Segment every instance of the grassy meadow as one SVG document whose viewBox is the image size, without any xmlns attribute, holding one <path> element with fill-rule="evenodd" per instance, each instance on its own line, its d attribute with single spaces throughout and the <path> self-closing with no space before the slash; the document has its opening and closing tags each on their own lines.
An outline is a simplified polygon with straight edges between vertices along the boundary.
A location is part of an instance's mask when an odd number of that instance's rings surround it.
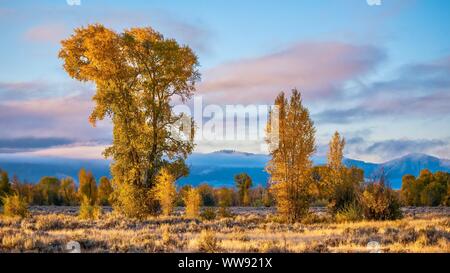
<svg viewBox="0 0 450 273">
<path fill-rule="evenodd" d="M 98 220 L 81 220 L 78 216 L 78 207 L 35 206 L 30 208 L 31 216 L 23 219 L 0 216 L 0 252 L 68 252 L 66 245 L 71 241 L 80 242 L 81 252 L 248 252 L 274 253 L 279 252 L 285 253 L 350 252 L 433 252 L 450 253 L 450 207 L 423 208 L 402 208 L 403 218 L 398 220 L 384 221 L 362 221 L 337 223 L 323 208 L 312 208 L 308 217 L 297 223 L 291 224 L 278 221 L 273 208 L 253 208 L 235 207 L 231 208 L 229 217 L 213 216 L 194 219 L 188 219 L 183 216 L 183 208 L 176 208 L 173 216 L 149 217 L 143 220 L 135 220 L 118 215 L 108 207 L 103 207 L 103 212 Z"/>
</svg>

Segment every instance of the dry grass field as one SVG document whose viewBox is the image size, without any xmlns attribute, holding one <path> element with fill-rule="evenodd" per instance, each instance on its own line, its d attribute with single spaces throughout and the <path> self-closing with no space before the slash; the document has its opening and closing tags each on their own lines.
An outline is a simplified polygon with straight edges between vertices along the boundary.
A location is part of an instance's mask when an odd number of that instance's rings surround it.
<svg viewBox="0 0 450 273">
<path fill-rule="evenodd" d="M 104 208 L 100 220 L 80 220 L 77 216 L 78 207 L 31 207 L 32 215 L 25 219 L 0 217 L 0 252 L 66 252 L 66 244 L 71 241 L 79 241 L 82 252 L 370 252 L 374 251 L 387 252 L 439 252 L 450 253 L 450 209 L 445 207 L 433 208 L 403 208 L 404 217 L 400 220 L 390 221 L 366 221 L 342 223 L 335 223 L 322 208 L 313 208 L 310 216 L 301 223 L 290 224 L 278 222 L 271 208 L 231 208 L 232 217 L 222 218 L 218 217 L 212 220 L 187 219 L 181 216 L 182 209 L 178 208 L 174 217 L 154 217 L 143 220 L 126 219 L 112 212 L 110 208 Z"/>
</svg>

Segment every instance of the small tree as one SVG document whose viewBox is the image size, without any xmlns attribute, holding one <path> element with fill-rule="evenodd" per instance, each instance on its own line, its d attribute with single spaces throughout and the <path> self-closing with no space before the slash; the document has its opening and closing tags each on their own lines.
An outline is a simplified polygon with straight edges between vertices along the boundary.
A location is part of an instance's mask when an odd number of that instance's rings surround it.
<svg viewBox="0 0 450 273">
<path fill-rule="evenodd" d="M 113 191 L 113 189 L 109 180 L 107 177 L 104 176 L 100 178 L 98 190 L 98 195 L 99 203 L 102 205 L 109 205 L 110 203 L 110 198 Z"/>
<path fill-rule="evenodd" d="M 55 177 L 46 176 L 41 178 L 40 182 L 36 185 L 37 190 L 38 190 L 40 195 L 41 195 L 42 200 L 41 200 L 43 205 L 60 205 L 61 203 L 61 199 L 59 194 L 61 183 L 59 179 Z"/>
<path fill-rule="evenodd" d="M 407 174 L 402 177 L 402 184 L 401 188 L 400 193 L 401 200 L 404 205 L 411 206 L 415 203 L 414 202 L 413 188 L 415 184 L 415 178 L 413 175 Z"/>
<path fill-rule="evenodd" d="M 186 206 L 185 211 L 187 217 L 191 218 L 195 218 L 199 217 L 200 213 L 201 200 L 201 196 L 198 190 L 199 189 L 192 188 L 187 191 L 186 196 L 184 201 Z"/>
<path fill-rule="evenodd" d="M 226 187 L 221 187 L 221 188 L 217 190 L 217 195 L 218 203 L 219 207 L 224 208 L 230 207 L 232 205 L 233 201 L 233 190 Z"/>
<path fill-rule="evenodd" d="M 12 190 L 8 175 L 9 174 L 5 171 L 2 171 L 0 168 L 0 197 L 8 195 L 12 192 Z"/>
<path fill-rule="evenodd" d="M 93 204 L 91 201 L 86 195 L 82 195 L 82 198 L 80 207 L 79 216 L 81 219 L 88 220 L 93 220 L 97 219 L 101 216 L 102 210 L 100 206 L 96 204 Z"/>
<path fill-rule="evenodd" d="M 185 206 L 185 200 L 187 192 L 192 188 L 192 186 L 188 184 L 187 185 L 183 185 L 179 190 L 177 194 L 176 205 L 179 206 Z"/>
<path fill-rule="evenodd" d="M 59 190 L 59 194 L 62 202 L 64 205 L 68 205 L 72 206 L 78 204 L 79 202 L 77 194 L 76 186 L 74 180 L 70 177 L 66 177 L 61 180 L 61 185 Z"/>
<path fill-rule="evenodd" d="M 249 190 L 252 185 L 252 180 L 250 176 L 248 174 L 244 173 L 239 173 L 241 174 L 237 174 L 234 178 L 236 186 L 238 190 L 241 205 L 246 206 L 250 205 L 250 199 Z"/>
<path fill-rule="evenodd" d="M 201 183 L 197 188 L 202 200 L 202 204 L 205 206 L 215 206 L 216 204 L 215 195 L 214 197 L 214 192 L 213 188 L 209 185 L 205 183 Z"/>
<path fill-rule="evenodd" d="M 85 196 L 90 203 L 92 205 L 94 205 L 97 201 L 97 185 L 94 177 L 92 173 L 93 172 L 87 172 L 83 169 L 81 169 L 79 173 L 79 184 L 78 193 L 79 197 L 82 202 Z"/>
<path fill-rule="evenodd" d="M 28 204 L 25 199 L 21 197 L 17 194 L 12 194 L 14 195 L 5 196 L 1 198 L 3 205 L 3 214 L 6 216 L 13 217 L 17 216 L 23 218 L 27 217 L 29 215 L 28 208 Z"/>
<path fill-rule="evenodd" d="M 159 202 L 162 209 L 162 213 L 167 216 L 171 214 L 173 210 L 176 197 L 177 193 L 176 191 L 175 180 L 172 174 L 167 171 L 167 169 L 163 168 L 157 177 L 157 181 L 154 189 L 156 198 Z"/>
</svg>

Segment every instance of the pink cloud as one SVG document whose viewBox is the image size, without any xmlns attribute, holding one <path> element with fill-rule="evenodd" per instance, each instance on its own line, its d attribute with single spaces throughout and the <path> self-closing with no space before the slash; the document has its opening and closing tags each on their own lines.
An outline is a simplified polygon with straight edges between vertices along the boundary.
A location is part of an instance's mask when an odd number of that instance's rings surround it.
<svg viewBox="0 0 450 273">
<path fill-rule="evenodd" d="M 27 41 L 36 42 L 52 42 L 50 43 L 58 42 L 67 36 L 68 31 L 64 25 L 52 23 L 53 24 L 49 24 L 39 25 L 31 28 L 25 32 L 24 37 Z"/>
<path fill-rule="evenodd" d="M 309 99 L 318 99 L 335 96 L 342 90 L 343 85 L 347 82 L 372 71 L 385 57 L 384 51 L 371 46 L 359 46 L 336 42 L 309 42 L 297 44 L 279 52 L 257 58 L 247 59 L 224 64 L 209 70 L 203 73 L 203 81 L 198 87 L 199 93 L 206 95 L 209 100 L 239 103 L 269 102 L 273 100 L 277 93 L 282 90 L 288 91 L 292 88 L 296 87 L 302 91 L 304 96 Z"/>
<path fill-rule="evenodd" d="M 97 127 L 93 128 L 88 122 L 88 118 L 94 104 L 90 99 L 82 95 L 68 96 L 60 98 L 53 98 L 39 99 L 24 101 L 8 101 L 0 103 L 0 124 L 8 124 L 8 130 L 4 130 L 0 132 L 0 137 L 9 138 L 29 136 L 38 137 L 65 137 L 80 140 L 85 140 L 110 137 L 111 125 L 108 121 L 98 123 Z"/>
</svg>

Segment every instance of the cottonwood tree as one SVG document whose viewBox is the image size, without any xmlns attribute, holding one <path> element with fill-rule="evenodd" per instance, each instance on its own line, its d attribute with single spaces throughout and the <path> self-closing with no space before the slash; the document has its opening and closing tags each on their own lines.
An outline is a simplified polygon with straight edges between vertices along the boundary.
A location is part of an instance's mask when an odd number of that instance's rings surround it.
<svg viewBox="0 0 450 273">
<path fill-rule="evenodd" d="M 130 217 L 141 217 L 157 211 L 157 203 L 152 193 L 156 175 L 163 166 L 171 169 L 176 179 L 188 173 L 184 161 L 193 149 L 194 127 L 190 118 L 182 114 L 174 114 L 171 103 L 174 98 L 184 102 L 192 96 L 195 89 L 195 83 L 200 79 L 197 57 L 189 47 L 179 45 L 175 40 L 166 38 L 151 28 L 134 28 L 118 33 L 101 25 L 97 24 L 76 29 L 72 36 L 63 41 L 59 56 L 64 62 L 64 68 L 69 75 L 77 80 L 95 82 L 96 92 L 93 98 L 95 107 L 90 116 L 90 121 L 93 125 L 108 116 L 113 122 L 113 141 L 111 146 L 105 150 L 104 155 L 113 159 L 111 170 L 113 178 L 115 207 Z M 186 134 L 180 136 L 179 129 Z"/>
<path fill-rule="evenodd" d="M 296 221 L 307 213 L 311 199 L 310 189 L 311 181 L 309 173 L 312 166 L 312 162 L 310 158 L 316 149 L 315 142 L 315 130 L 313 121 L 310 118 L 309 111 L 303 106 L 300 92 L 294 89 L 289 100 L 282 91 L 275 100 L 275 108 L 272 112 L 268 120 L 267 129 L 267 141 L 270 151 L 271 159 L 268 164 L 266 169 L 270 175 L 271 191 L 273 192 L 276 203 L 278 213 L 287 221 Z M 273 122 L 277 123 L 278 133 L 274 134 Z"/>
</svg>

